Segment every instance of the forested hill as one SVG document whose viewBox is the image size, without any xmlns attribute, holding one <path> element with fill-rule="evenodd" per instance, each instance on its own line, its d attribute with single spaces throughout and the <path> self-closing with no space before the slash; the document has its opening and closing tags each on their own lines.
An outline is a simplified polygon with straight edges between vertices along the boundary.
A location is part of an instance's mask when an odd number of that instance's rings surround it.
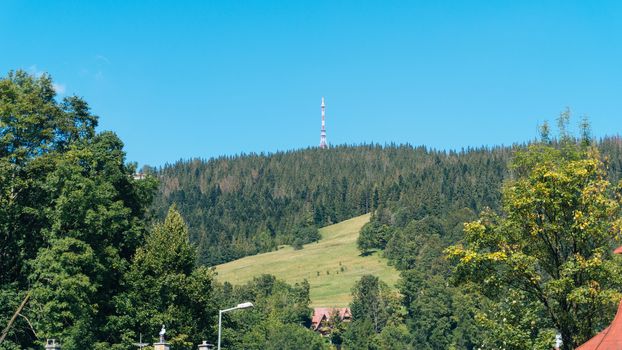
<svg viewBox="0 0 622 350">
<path fill-rule="evenodd" d="M 438 216 L 459 209 L 473 215 L 485 207 L 497 208 L 500 200 L 500 187 L 507 173 L 507 164 L 513 152 L 513 147 L 480 148 L 446 152 L 405 145 L 362 145 L 358 146 L 340 146 L 325 150 L 315 148 L 270 154 L 253 154 L 202 160 L 180 161 L 157 170 L 160 186 L 154 205 L 157 215 L 163 217 L 171 204 L 175 203 L 190 226 L 192 240 L 199 246 L 200 263 L 212 265 L 229 261 L 245 256 L 273 250 L 280 244 L 301 244 L 317 239 L 317 228 L 375 210 L 379 207 L 392 208 L 393 220 L 406 222 L 430 215 Z M 619 138 L 609 138 L 599 142 L 605 156 L 610 159 L 612 174 L 618 174 L 621 162 Z"/>
<path fill-rule="evenodd" d="M 448 206 L 478 211 L 484 206 L 497 207 L 499 199 L 499 190 L 511 152 L 510 148 L 476 149 L 459 152 L 438 152 L 421 147 L 364 145 L 360 146 L 341 146 L 326 150 L 316 148 L 265 155 L 245 155 L 204 160 L 180 161 L 159 170 L 160 190 L 153 205 L 160 216 L 164 216 L 170 205 L 175 202 L 191 228 L 191 237 L 199 246 L 201 263 L 211 265 L 236 259 L 244 256 L 275 249 L 278 244 L 294 244 L 297 239 L 307 243 L 311 231 L 308 227 L 320 227 L 372 211 L 379 206 L 401 201 L 413 210 L 407 211 L 413 215 L 424 215 Z"/>
</svg>

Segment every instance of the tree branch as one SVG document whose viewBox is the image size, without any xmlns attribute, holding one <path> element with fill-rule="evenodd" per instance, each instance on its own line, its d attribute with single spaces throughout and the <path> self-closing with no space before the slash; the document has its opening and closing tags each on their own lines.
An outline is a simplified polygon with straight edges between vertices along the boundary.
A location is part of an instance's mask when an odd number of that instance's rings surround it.
<svg viewBox="0 0 622 350">
<path fill-rule="evenodd" d="M 6 337 L 12 325 L 17 317 L 21 312 L 24 307 L 28 301 L 30 297 L 31 292 L 29 291 L 24 298 L 22 302 L 10 320 L 0 336 L 0 344 L 3 344 L 2 343 Z"/>
<path fill-rule="evenodd" d="M 28 318 L 20 313 L 18 315 L 24 318 L 28 324 L 36 339 L 37 338 L 38 340 L 38 337 L 34 328 Z"/>
</svg>

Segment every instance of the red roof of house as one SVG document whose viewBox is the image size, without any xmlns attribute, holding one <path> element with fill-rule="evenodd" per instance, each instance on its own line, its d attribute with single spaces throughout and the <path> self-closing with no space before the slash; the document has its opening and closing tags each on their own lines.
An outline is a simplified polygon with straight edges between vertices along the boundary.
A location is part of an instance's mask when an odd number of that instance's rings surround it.
<svg viewBox="0 0 622 350">
<path fill-rule="evenodd" d="M 579 346 L 576 350 L 618 350 L 622 349 L 622 303 L 621 301 L 616 315 L 610 326 L 606 328 L 585 343 Z"/>
<path fill-rule="evenodd" d="M 622 349 L 622 301 L 621 301 L 614 319 L 609 326 L 585 343 L 579 346 L 576 350 L 618 350 Z M 614 250 L 614 254 L 622 254 L 622 245 Z"/>
<path fill-rule="evenodd" d="M 331 315 L 336 311 L 338 311 L 339 317 L 342 320 L 347 317 L 351 317 L 351 312 L 349 308 L 314 308 L 313 316 L 311 321 L 313 329 L 317 329 L 320 325 L 323 319 L 330 319 Z"/>
</svg>

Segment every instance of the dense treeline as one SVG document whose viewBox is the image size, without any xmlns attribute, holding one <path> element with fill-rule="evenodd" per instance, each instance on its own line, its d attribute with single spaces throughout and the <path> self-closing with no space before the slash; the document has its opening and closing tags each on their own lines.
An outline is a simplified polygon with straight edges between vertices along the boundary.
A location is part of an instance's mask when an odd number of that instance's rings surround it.
<svg viewBox="0 0 622 350">
<path fill-rule="evenodd" d="M 476 148 L 459 151 L 440 151 L 406 145 L 363 145 L 359 146 L 340 146 L 327 150 L 313 148 L 265 155 L 257 154 L 223 157 L 207 160 L 180 161 L 149 172 L 156 174 L 161 183 L 153 205 L 158 216 L 163 218 L 169 206 L 175 203 L 190 226 L 191 240 L 199 245 L 199 262 L 208 266 L 275 249 L 279 244 L 293 244 L 298 240 L 305 243 L 318 239 L 313 229 L 379 209 L 390 209 L 392 222 L 399 226 L 404 226 L 414 219 L 421 219 L 430 215 L 447 219 L 447 214 L 459 216 L 452 222 L 459 227 L 448 240 L 455 241 L 465 215 L 475 215 L 485 208 L 499 208 L 502 182 L 508 177 L 507 165 L 517 147 Z M 619 178 L 622 167 L 622 157 L 619 138 L 613 137 L 598 142 L 607 163 L 612 180 Z"/>
<path fill-rule="evenodd" d="M 499 202 L 499 189 L 506 172 L 506 165 L 511 153 L 511 148 L 471 149 L 459 152 L 443 152 L 405 145 L 363 145 L 359 146 L 339 146 L 329 150 L 311 149 L 263 155 L 245 155 L 233 157 L 223 157 L 206 161 L 199 160 L 181 161 L 158 170 L 156 174 L 160 181 L 160 188 L 153 205 L 159 216 L 163 216 L 170 205 L 175 203 L 190 226 L 192 240 L 198 244 L 200 253 L 199 260 L 202 264 L 213 265 L 248 255 L 272 250 L 281 244 L 294 244 L 297 239 L 305 243 L 317 239 L 310 227 L 320 227 L 398 203 L 402 210 L 396 213 L 398 222 L 406 222 L 432 213 L 439 214 L 447 212 L 449 208 L 466 209 L 476 212 L 486 206 L 497 207 Z"/>
</svg>

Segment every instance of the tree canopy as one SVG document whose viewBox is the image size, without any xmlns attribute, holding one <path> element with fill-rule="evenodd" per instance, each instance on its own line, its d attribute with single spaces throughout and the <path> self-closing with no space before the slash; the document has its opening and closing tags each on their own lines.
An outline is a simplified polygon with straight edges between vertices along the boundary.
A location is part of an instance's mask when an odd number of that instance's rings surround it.
<svg viewBox="0 0 622 350">
<path fill-rule="evenodd" d="M 563 343 L 562 348 L 569 350 L 584 342 L 606 326 L 610 320 L 609 315 L 622 296 L 620 262 L 612 258 L 612 252 L 619 242 L 622 227 L 620 185 L 612 185 L 607 176 L 607 169 L 596 147 L 590 145 L 589 139 L 574 140 L 563 128 L 559 140 L 554 143 L 545 137 L 542 143 L 532 145 L 516 154 L 512 162 L 513 178 L 504 185 L 502 214 L 485 210 L 477 220 L 466 223 L 464 242 L 448 249 L 449 256 L 456 261 L 456 277 L 460 280 L 477 282 L 478 290 L 494 302 L 490 312 L 481 314 L 485 324 L 494 325 L 494 341 L 500 346 L 518 349 L 538 347 L 553 341 L 553 334 L 560 332 Z M 564 128 L 568 121 L 561 119 L 560 124 Z"/>
<path fill-rule="evenodd" d="M 58 101 L 49 76 L 33 77 L 22 71 L 17 71 L 0 80 L 0 289 L 1 321 L 7 320 L 28 290 L 32 293 L 30 301 L 8 334 L 6 344 L 19 344 L 23 349 L 40 343 L 47 337 L 64 337 L 66 349 L 85 348 L 106 337 L 104 333 L 107 315 L 112 308 L 112 298 L 122 287 L 120 281 L 137 247 L 142 243 L 148 206 L 153 196 L 155 180 L 136 181 L 132 178 L 135 168 L 126 163 L 122 142 L 111 132 L 96 133 L 97 117 L 91 114 L 87 103 L 79 97 L 71 96 Z"/>
</svg>

